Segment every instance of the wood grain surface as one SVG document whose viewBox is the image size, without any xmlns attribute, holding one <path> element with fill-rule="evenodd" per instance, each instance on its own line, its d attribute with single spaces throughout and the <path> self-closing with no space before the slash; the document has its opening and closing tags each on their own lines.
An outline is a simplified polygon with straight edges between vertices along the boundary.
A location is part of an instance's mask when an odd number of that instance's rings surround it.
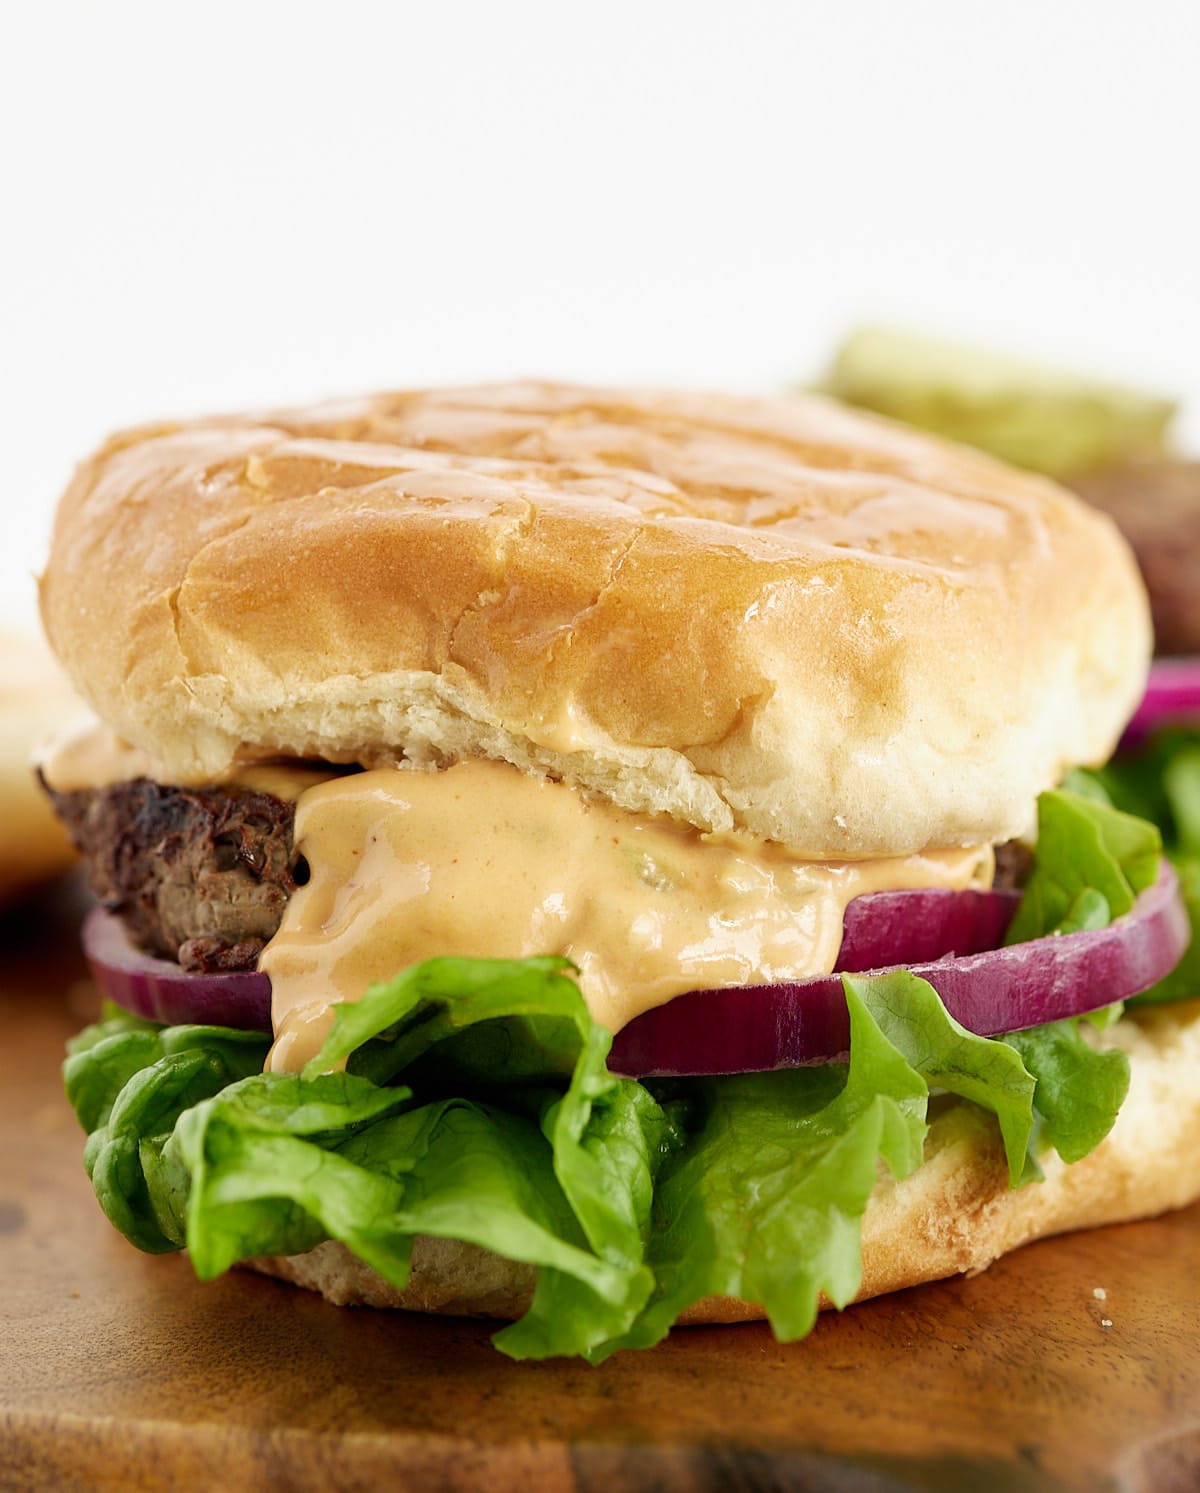
<svg viewBox="0 0 1200 1493">
<path fill-rule="evenodd" d="M 61 1044 L 95 1007 L 74 947 L 72 910 L 59 898 L 0 923 L 0 1486 L 9 1489 L 508 1489 L 802 1489 L 886 1493 L 915 1489 L 1025 1490 L 1106 1489 L 1143 1493 L 1200 1488 L 1200 1211 L 1031 1246 L 977 1278 L 924 1287 L 823 1318 L 807 1342 L 781 1347 L 762 1326 L 679 1330 L 656 1351 L 619 1356 L 597 1371 L 579 1363 L 512 1364 L 490 1348 L 486 1324 L 337 1309 L 282 1284 L 237 1273 L 202 1286 L 182 1256 L 144 1257 L 125 1244 L 103 1220 L 81 1167 L 82 1138 L 59 1090 Z"/>
</svg>

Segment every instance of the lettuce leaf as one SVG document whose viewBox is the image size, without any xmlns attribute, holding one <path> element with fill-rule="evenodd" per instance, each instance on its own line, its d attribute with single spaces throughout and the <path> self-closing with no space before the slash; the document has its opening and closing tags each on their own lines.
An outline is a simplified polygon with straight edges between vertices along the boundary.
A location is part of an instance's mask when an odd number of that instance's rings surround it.
<svg viewBox="0 0 1200 1493">
<path fill-rule="evenodd" d="M 592 1024 L 575 982 L 567 977 L 570 962 L 558 956 L 515 961 L 450 958 L 431 959 L 406 970 L 389 982 L 371 987 L 360 1001 L 334 1006 L 332 1031 L 305 1074 L 320 1073 L 354 1056 L 353 1066 L 380 1083 L 388 1082 L 437 1045 L 441 1066 L 486 1082 L 509 1083 L 570 1074 Z M 481 1049 L 478 1028 L 482 1022 L 503 1022 L 503 1027 L 489 1026 Z"/>
<path fill-rule="evenodd" d="M 653 1185 L 651 1166 L 666 1122 L 648 1090 L 606 1072 L 611 1034 L 593 1023 L 564 959 L 548 958 L 522 961 L 431 960 L 368 992 L 364 1001 L 337 1008 L 330 1038 L 306 1071 L 310 1074 L 372 1045 L 370 1068 L 384 1082 L 436 1049 L 433 1061 L 424 1063 L 424 1076 L 433 1085 L 527 1085 L 571 1073 L 566 1094 L 538 1093 L 534 1105 L 539 1129 L 550 1146 L 554 1179 L 590 1249 L 607 1262 L 623 1285 L 609 1285 L 608 1298 L 620 1297 L 616 1317 L 606 1322 L 605 1336 L 624 1327 L 649 1294 L 653 1282 L 642 1260 Z M 552 1351 L 552 1320 L 563 1315 L 563 1297 L 576 1299 L 579 1271 L 563 1270 L 561 1280 L 539 1275 L 539 1289 L 531 1313 L 503 1337 L 506 1350 L 524 1355 Z M 498 1248 L 513 1259 L 527 1260 L 530 1255 Z M 459 1231 L 452 1236 L 487 1244 Z M 556 1269 L 549 1258 L 530 1261 Z M 420 1232 L 440 1232 L 424 1223 Z"/>
<path fill-rule="evenodd" d="M 1175 866 L 1192 932 L 1191 944 L 1174 971 L 1128 1004 L 1135 1007 L 1193 998 L 1200 994 L 1200 730 L 1178 728 L 1160 731 L 1138 750 L 1101 769 L 1072 775 L 1075 785 L 1125 813 L 1153 820 L 1162 830 L 1165 851 Z"/>
<path fill-rule="evenodd" d="M 1051 1145 L 1065 1162 L 1074 1163 L 1094 1150 L 1111 1130 L 1129 1089 L 1130 1067 L 1127 1055 L 1118 1049 L 1099 1050 L 1091 1045 L 1083 1035 L 1084 1018 L 1073 1018 L 1005 1035 L 1000 1041 L 1018 1053 L 1036 1085 L 1033 1099 L 1035 1124 L 1027 1158 L 1032 1178 L 1041 1176 L 1039 1154 Z"/>
<path fill-rule="evenodd" d="M 865 1003 L 887 1039 L 929 1086 L 968 1099 L 993 1113 L 997 1118 L 1009 1163 L 1011 1185 L 1019 1185 L 1032 1128 L 1035 1081 L 1013 1048 L 967 1031 L 949 1014 L 931 985 L 904 970 L 869 978 L 843 976 L 843 984 Z"/>
<path fill-rule="evenodd" d="M 1012 945 L 1083 927 L 1100 928 L 1129 912 L 1139 893 L 1154 883 L 1162 851 L 1161 835 L 1153 823 L 1121 812 L 1095 797 L 1062 790 L 1043 793 L 1038 799 L 1038 835 L 1035 862 L 1005 942 Z"/>
<path fill-rule="evenodd" d="M 87 1029 L 72 1043 L 63 1069 L 67 1094 L 88 1136 L 83 1159 L 98 1199 L 110 1221 L 138 1247 L 151 1253 L 179 1248 L 185 1242 L 179 1177 L 161 1166 L 161 1151 L 181 1116 L 193 1106 L 261 1068 L 270 1042 L 265 1036 L 203 1026 L 157 1027 L 133 1017 L 116 1017 Z"/>
<path fill-rule="evenodd" d="M 646 1347 L 662 1338 L 684 1308 L 707 1295 L 725 1295 L 762 1302 L 777 1337 L 799 1338 L 812 1328 L 821 1292 L 841 1306 L 854 1297 L 861 1279 L 859 1220 L 876 1182 L 880 1157 L 898 1177 L 907 1175 L 919 1164 L 925 1131 L 926 1085 L 882 1034 L 854 987 L 847 985 L 852 1032 L 849 1067 L 834 1065 L 696 1081 L 679 1087 L 694 1109 L 691 1139 L 667 1160 L 656 1196 L 648 1260 L 657 1282 L 657 1291 L 632 1332 L 591 1355 L 596 1362 L 619 1348 Z"/>
<path fill-rule="evenodd" d="M 63 1071 L 66 1094 L 84 1129 L 91 1133 L 107 1121 L 116 1100 L 130 1078 L 162 1057 L 200 1050 L 211 1054 L 225 1075 L 224 1082 L 261 1071 L 271 1040 L 263 1033 L 190 1025 L 164 1027 L 114 1009 L 113 1013 L 70 1039 Z"/>
</svg>

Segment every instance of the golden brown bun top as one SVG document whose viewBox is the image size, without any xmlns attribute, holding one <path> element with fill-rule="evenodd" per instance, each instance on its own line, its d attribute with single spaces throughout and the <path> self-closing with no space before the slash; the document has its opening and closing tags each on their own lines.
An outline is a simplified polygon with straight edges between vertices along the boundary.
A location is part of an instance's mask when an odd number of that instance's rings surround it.
<svg viewBox="0 0 1200 1493">
<path fill-rule="evenodd" d="M 282 752 L 340 760 L 440 762 L 478 752 L 558 775 L 633 809 L 669 812 L 704 828 L 766 834 L 818 858 L 890 854 L 1004 838 L 1029 826 L 1035 796 L 1071 765 L 1104 759 L 1141 693 L 1151 644 L 1144 596 L 1128 552 L 1109 523 L 1051 484 L 821 399 L 605 391 L 534 383 L 394 394 L 304 410 L 147 428 L 116 437 L 81 468 L 61 504 L 41 599 L 52 645 L 102 717 L 180 780 L 217 776 L 235 756 Z"/>
</svg>

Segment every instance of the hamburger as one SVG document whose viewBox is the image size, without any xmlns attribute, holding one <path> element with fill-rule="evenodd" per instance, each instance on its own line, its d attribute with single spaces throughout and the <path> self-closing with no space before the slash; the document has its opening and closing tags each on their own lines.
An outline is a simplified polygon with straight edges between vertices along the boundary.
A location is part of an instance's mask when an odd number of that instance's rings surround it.
<svg viewBox="0 0 1200 1493">
<path fill-rule="evenodd" d="M 1154 826 L 1115 810 L 1077 769 L 1105 761 L 1143 692 L 1151 644 L 1147 602 L 1129 551 L 1108 520 L 1048 482 L 819 398 L 759 399 L 522 385 L 395 394 L 313 409 L 151 427 L 117 436 L 81 467 L 60 506 L 40 601 L 49 640 L 99 721 L 44 760 L 41 777 L 88 865 L 100 903 L 84 939 L 101 984 L 123 1007 L 76 1038 L 65 1071 L 98 1201 L 131 1241 L 153 1252 L 186 1248 L 202 1277 L 245 1263 L 345 1302 L 511 1317 L 496 1343 L 513 1356 L 606 1355 L 659 1340 L 674 1322 L 767 1319 L 781 1339 L 807 1332 L 819 1308 L 971 1269 L 1040 1234 L 1151 1214 L 1200 1196 L 1197 1008 L 1153 998 L 1187 942 L 1186 920 Z"/>
</svg>

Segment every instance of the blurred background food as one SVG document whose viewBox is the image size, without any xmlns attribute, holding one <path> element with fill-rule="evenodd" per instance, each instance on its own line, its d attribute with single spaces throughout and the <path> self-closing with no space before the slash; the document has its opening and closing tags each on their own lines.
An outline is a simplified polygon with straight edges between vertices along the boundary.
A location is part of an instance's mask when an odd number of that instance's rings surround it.
<svg viewBox="0 0 1200 1493">
<path fill-rule="evenodd" d="M 1022 467 L 1056 478 L 1111 515 L 1131 542 L 1150 592 L 1158 653 L 1166 655 L 1200 653 L 1200 464 L 1173 451 L 1173 422 L 1178 408 L 1174 399 L 1001 354 L 891 328 L 863 327 L 850 333 L 836 351 L 820 387 L 844 400 L 976 447 Z"/>
<path fill-rule="evenodd" d="M 1179 457 L 1166 457 L 1132 460 L 1080 474 L 1069 484 L 1090 502 L 1110 513 L 1129 538 L 1139 561 L 1151 597 L 1157 652 L 1168 655 L 1200 653 L 1200 462 Z"/>
<path fill-rule="evenodd" d="M 884 327 L 862 327 L 847 336 L 835 354 L 823 387 L 843 400 L 985 450 L 1016 465 L 1061 479 L 1108 467 L 1127 458 L 1160 452 L 1177 405 L 1169 399 L 995 352 Z"/>
<path fill-rule="evenodd" d="M 0 630 L 0 908 L 9 904 L 69 867 L 75 856 L 65 833 L 36 782 L 30 763 L 35 751 L 83 711 L 81 705 L 44 644 L 35 634 Z"/>
</svg>

